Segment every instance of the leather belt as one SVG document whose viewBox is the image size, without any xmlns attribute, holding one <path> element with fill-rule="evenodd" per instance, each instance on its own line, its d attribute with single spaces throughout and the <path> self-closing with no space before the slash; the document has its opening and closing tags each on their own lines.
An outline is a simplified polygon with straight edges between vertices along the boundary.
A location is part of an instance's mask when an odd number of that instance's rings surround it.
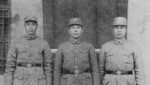
<svg viewBox="0 0 150 85">
<path fill-rule="evenodd" d="M 68 70 L 64 69 L 63 70 L 63 74 L 77 74 L 86 73 L 90 73 L 91 72 L 90 69 L 82 70 L 82 71 L 77 69 L 73 71 Z"/>
<path fill-rule="evenodd" d="M 17 66 L 22 67 L 30 68 L 31 67 L 42 67 L 44 65 L 42 64 L 37 64 L 39 63 L 34 64 L 26 63 L 18 63 Z"/>
<path fill-rule="evenodd" d="M 123 71 L 117 70 L 119 71 L 107 71 L 104 73 L 109 74 L 122 75 L 132 75 L 133 73 L 133 71 Z"/>
</svg>

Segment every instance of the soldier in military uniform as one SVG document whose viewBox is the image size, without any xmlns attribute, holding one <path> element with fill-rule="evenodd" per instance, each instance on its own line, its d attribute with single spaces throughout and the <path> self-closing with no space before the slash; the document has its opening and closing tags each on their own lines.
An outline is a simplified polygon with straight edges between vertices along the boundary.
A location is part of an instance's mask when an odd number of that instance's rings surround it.
<svg viewBox="0 0 150 85">
<path fill-rule="evenodd" d="M 125 37 L 127 30 L 127 22 L 126 18 L 122 17 L 116 17 L 114 20 L 113 24 L 113 28 L 114 40 L 108 42 L 103 45 L 101 49 L 99 58 L 100 72 L 102 83 L 102 85 L 144 85 L 144 78 L 143 63 L 141 54 L 140 50 L 137 45 L 133 42 L 129 40 L 128 41 Z"/>
<path fill-rule="evenodd" d="M 10 48 L 8 54 L 6 63 L 5 76 L 5 85 L 51 85 L 52 82 L 51 77 L 52 77 L 51 70 L 51 53 L 49 44 L 44 40 L 36 35 L 36 31 L 38 26 L 37 18 L 34 16 L 28 16 L 24 18 L 25 24 L 24 23 L 26 34 L 20 38 L 14 41 L 10 46 Z"/>
<path fill-rule="evenodd" d="M 97 60 L 95 51 L 93 46 L 89 43 L 83 41 L 82 42 L 80 38 L 82 33 L 83 33 L 83 26 L 82 22 L 80 18 L 71 18 L 69 22 L 69 27 L 68 31 L 71 37 L 70 38 L 67 42 L 65 42 L 59 46 L 58 50 L 56 54 L 54 68 L 54 85 L 99 85 L 100 83 L 100 76 L 98 76 L 99 74 L 99 69 Z"/>
</svg>

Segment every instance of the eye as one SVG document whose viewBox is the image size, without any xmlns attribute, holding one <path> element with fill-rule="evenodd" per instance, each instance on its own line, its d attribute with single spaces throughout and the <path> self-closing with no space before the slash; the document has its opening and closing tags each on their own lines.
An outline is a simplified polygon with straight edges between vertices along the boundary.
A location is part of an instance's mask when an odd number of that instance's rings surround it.
<svg viewBox="0 0 150 85">
<path fill-rule="evenodd" d="M 120 27 L 121 29 L 125 29 L 127 27 L 125 25 L 121 25 Z"/>
<path fill-rule="evenodd" d="M 119 25 L 115 25 L 112 27 L 116 28 L 119 28 Z"/>
<path fill-rule="evenodd" d="M 112 27 L 117 28 L 126 28 L 126 25 L 115 25 Z"/>
<path fill-rule="evenodd" d="M 36 23 L 34 22 L 32 22 L 32 25 L 36 25 Z"/>
<path fill-rule="evenodd" d="M 72 27 L 71 25 L 70 29 L 74 29 L 73 25 Z"/>
<path fill-rule="evenodd" d="M 26 22 L 25 25 L 29 25 L 29 22 Z"/>
<path fill-rule="evenodd" d="M 80 26 L 76 27 L 80 29 L 81 27 Z"/>
</svg>

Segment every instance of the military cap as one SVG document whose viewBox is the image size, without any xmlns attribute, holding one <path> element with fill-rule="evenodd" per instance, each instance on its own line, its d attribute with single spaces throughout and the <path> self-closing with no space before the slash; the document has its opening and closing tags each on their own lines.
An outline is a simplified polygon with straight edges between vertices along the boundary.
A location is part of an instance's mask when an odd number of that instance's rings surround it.
<svg viewBox="0 0 150 85">
<path fill-rule="evenodd" d="M 127 25 L 127 19 L 124 17 L 116 17 L 113 22 L 113 25 Z"/>
<path fill-rule="evenodd" d="M 37 21 L 37 17 L 35 16 L 29 15 L 31 16 L 26 16 L 24 19 L 25 22 L 30 21 L 38 22 Z"/>
<path fill-rule="evenodd" d="M 69 26 L 76 25 L 78 25 L 82 26 L 83 24 L 81 19 L 79 18 L 71 18 L 69 21 Z"/>
</svg>

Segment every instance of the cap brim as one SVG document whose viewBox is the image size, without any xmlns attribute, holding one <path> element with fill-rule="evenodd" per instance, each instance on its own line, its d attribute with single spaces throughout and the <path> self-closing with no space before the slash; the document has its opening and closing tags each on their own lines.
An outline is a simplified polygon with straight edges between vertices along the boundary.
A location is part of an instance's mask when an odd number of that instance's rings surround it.
<svg viewBox="0 0 150 85">
<path fill-rule="evenodd" d="M 36 22 L 38 21 L 32 20 L 27 20 L 24 22 Z"/>
<path fill-rule="evenodd" d="M 69 26 L 77 25 L 80 26 L 84 26 L 81 24 L 71 24 Z"/>
</svg>

